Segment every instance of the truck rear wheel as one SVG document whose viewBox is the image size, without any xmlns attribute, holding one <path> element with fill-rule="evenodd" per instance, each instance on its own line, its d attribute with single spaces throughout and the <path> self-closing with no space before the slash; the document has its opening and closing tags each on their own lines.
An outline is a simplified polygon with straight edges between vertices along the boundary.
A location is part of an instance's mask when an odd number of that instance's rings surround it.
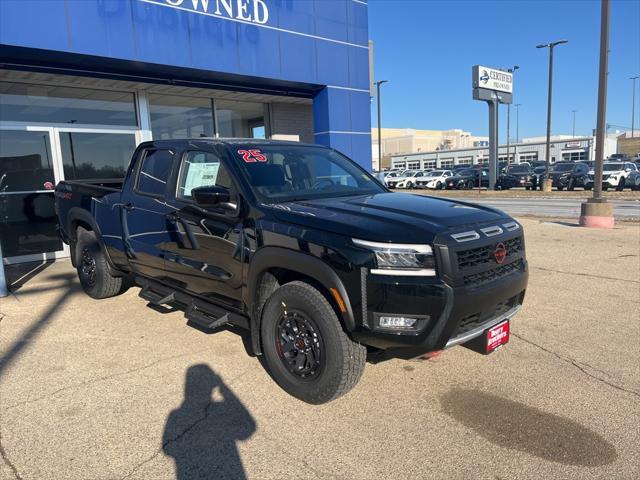
<svg viewBox="0 0 640 480">
<path fill-rule="evenodd" d="M 93 298 L 100 299 L 111 297 L 121 293 L 123 288 L 123 278 L 114 276 L 111 274 L 106 257 L 100 246 L 94 233 L 83 229 L 78 229 L 77 249 L 78 255 L 76 259 L 76 266 L 80 282 L 84 291 Z"/>
<path fill-rule="evenodd" d="M 355 386 L 361 377 L 366 362 L 366 348 L 348 337 L 331 305 L 319 291 L 305 282 L 294 281 L 278 288 L 267 301 L 263 310 L 261 326 L 261 336 L 265 362 L 272 377 L 289 394 L 307 403 L 320 404 L 331 401 L 345 394 Z"/>
</svg>

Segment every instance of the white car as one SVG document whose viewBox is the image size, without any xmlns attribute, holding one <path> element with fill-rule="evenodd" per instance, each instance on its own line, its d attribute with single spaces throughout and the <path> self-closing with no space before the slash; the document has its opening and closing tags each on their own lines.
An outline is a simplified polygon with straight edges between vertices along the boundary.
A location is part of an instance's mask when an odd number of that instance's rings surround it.
<svg viewBox="0 0 640 480">
<path fill-rule="evenodd" d="M 425 174 L 424 176 L 418 179 L 416 183 L 418 188 L 441 189 L 446 185 L 446 180 L 454 175 L 451 170 L 436 170 Z"/>
<path fill-rule="evenodd" d="M 610 188 L 616 188 L 616 190 L 621 191 L 625 188 L 630 188 L 633 190 L 640 190 L 640 172 L 635 164 L 631 162 L 605 162 L 603 165 L 603 182 L 602 187 L 604 191 Z M 593 169 L 588 172 L 588 178 L 585 184 L 585 190 L 591 190 L 593 187 L 595 173 Z"/>
<path fill-rule="evenodd" d="M 410 189 L 417 188 L 417 182 L 425 177 L 428 173 L 421 171 L 416 171 L 408 174 L 404 177 L 404 180 L 399 181 L 396 186 L 396 188 L 401 188 Z"/>
<path fill-rule="evenodd" d="M 392 188 L 407 188 L 405 189 L 415 188 L 415 176 L 422 172 L 415 170 L 410 170 L 398 174 L 398 175 L 393 177 L 387 176 L 385 180 L 387 187 Z"/>
</svg>

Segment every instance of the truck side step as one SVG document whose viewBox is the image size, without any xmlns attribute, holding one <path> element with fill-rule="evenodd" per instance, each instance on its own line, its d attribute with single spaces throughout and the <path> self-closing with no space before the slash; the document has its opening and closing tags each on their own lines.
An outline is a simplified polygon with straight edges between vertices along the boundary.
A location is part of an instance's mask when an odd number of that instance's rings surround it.
<svg viewBox="0 0 640 480">
<path fill-rule="evenodd" d="M 217 319 L 208 312 L 200 310 L 195 304 L 191 304 L 185 312 L 185 317 L 191 322 L 196 324 L 201 327 L 212 330 L 219 328 L 230 322 L 229 313 L 226 313 Z"/>
<path fill-rule="evenodd" d="M 139 293 L 140 297 L 155 305 L 164 305 L 173 302 L 175 299 L 175 292 L 169 290 L 165 291 L 160 291 L 152 289 L 149 285 L 144 285 Z"/>
<path fill-rule="evenodd" d="M 136 282 L 141 288 L 139 296 L 154 305 L 162 305 L 171 304 L 176 305 L 185 310 L 185 316 L 190 324 L 205 330 L 215 330 L 227 324 L 234 325 L 246 329 L 250 328 L 248 317 L 227 310 L 210 302 L 198 298 L 154 280 L 138 276 L 137 275 Z"/>
</svg>

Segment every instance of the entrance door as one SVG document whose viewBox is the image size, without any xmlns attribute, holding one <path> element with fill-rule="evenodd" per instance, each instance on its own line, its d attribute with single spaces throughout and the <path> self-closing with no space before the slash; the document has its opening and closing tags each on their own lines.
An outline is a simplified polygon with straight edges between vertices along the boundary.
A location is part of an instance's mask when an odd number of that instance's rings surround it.
<svg viewBox="0 0 640 480">
<path fill-rule="evenodd" d="M 0 127 L 0 238 L 3 256 L 6 263 L 15 263 L 27 261 L 38 261 L 68 255 L 67 249 L 58 236 L 56 227 L 57 220 L 54 208 L 54 187 L 61 178 L 61 172 L 56 163 L 53 146 L 57 143 L 52 129 L 44 127 Z"/>
</svg>

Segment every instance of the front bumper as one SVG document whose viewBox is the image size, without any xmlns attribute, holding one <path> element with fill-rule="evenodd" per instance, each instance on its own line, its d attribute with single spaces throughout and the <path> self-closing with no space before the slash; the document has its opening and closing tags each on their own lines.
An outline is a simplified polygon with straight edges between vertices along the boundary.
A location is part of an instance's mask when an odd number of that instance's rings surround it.
<svg viewBox="0 0 640 480">
<path fill-rule="evenodd" d="M 521 253 L 508 256 L 503 265 L 496 268 L 505 268 L 507 273 L 488 280 L 487 271 L 468 270 L 469 275 L 463 275 L 446 268 L 439 268 L 439 277 L 409 277 L 372 275 L 363 270 L 363 328 L 353 333 L 354 338 L 360 342 L 386 351 L 385 356 L 409 358 L 467 342 L 480 335 L 488 328 L 506 319 L 514 316 L 523 304 L 528 280 L 528 268 L 524 253 L 524 242 Z M 416 331 L 393 331 L 379 327 L 378 319 L 381 315 L 400 316 L 420 318 L 419 322 L 420 328 Z M 452 261 L 459 246 L 440 246 L 437 256 L 439 266 Z M 479 284 L 465 282 L 474 275 L 483 278 Z"/>
</svg>

